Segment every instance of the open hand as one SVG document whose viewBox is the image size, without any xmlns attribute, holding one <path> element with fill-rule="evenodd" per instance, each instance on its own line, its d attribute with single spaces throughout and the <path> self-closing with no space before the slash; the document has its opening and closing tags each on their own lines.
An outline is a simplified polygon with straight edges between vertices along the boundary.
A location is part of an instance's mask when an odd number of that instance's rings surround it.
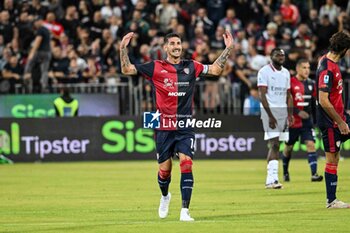
<svg viewBox="0 0 350 233">
<path fill-rule="evenodd" d="M 226 30 L 224 35 L 223 33 L 224 42 L 226 47 L 229 48 L 233 48 L 233 42 L 234 44 L 232 34 L 227 30 Z"/>
<path fill-rule="evenodd" d="M 120 48 L 123 48 L 127 47 L 130 42 L 130 41 L 133 37 L 134 36 L 134 32 L 129 32 L 129 33 L 125 35 L 122 39 L 121 43 L 120 44 Z"/>
</svg>

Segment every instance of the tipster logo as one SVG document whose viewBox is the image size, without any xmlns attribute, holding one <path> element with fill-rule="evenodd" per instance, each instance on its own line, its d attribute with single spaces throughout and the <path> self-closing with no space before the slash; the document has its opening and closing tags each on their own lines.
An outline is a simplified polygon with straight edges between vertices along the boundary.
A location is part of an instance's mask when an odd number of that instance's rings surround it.
<svg viewBox="0 0 350 233">
<path fill-rule="evenodd" d="M 150 128 L 155 129 L 160 128 L 160 120 L 161 112 L 160 114 L 158 109 L 156 112 L 144 112 L 143 117 L 143 128 Z"/>
<path fill-rule="evenodd" d="M 12 123 L 10 129 L 10 133 L 4 130 L 0 130 L 0 154 L 2 154 L 2 153 L 6 155 L 13 154 L 19 154 L 20 150 L 20 129 L 18 123 Z"/>
</svg>

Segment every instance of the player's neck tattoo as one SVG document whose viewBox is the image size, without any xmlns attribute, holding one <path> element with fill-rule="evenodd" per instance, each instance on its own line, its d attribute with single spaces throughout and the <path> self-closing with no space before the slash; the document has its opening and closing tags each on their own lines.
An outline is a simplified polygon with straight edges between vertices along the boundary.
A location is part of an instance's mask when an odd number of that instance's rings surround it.
<svg viewBox="0 0 350 233">
<path fill-rule="evenodd" d="M 233 48 L 234 47 L 227 47 L 221 54 L 214 63 L 215 63 L 222 69 L 223 69 L 228 58 Z"/>
</svg>

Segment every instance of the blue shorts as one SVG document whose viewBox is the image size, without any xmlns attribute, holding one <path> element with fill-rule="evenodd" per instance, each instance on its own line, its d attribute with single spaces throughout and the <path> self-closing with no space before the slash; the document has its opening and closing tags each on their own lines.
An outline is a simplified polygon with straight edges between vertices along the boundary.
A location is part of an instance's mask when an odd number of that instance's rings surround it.
<svg viewBox="0 0 350 233">
<path fill-rule="evenodd" d="M 305 141 L 313 141 L 315 142 L 314 130 L 310 127 L 304 127 L 300 128 L 289 128 L 289 139 L 286 143 L 286 145 L 293 145 L 299 140 L 299 136 L 300 138 L 302 143 L 305 143 Z"/>
<path fill-rule="evenodd" d="M 195 135 L 193 131 L 189 131 L 185 130 L 181 131 L 163 131 L 157 130 L 155 132 L 155 136 L 157 156 L 158 163 L 161 163 L 171 158 L 177 153 L 182 153 L 193 158 L 194 153 Z"/>
</svg>

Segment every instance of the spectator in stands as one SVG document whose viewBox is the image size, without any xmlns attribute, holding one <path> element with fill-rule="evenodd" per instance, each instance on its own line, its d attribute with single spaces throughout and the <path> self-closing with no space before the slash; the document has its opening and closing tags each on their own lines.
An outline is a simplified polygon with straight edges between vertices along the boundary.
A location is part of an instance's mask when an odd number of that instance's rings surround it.
<svg viewBox="0 0 350 233">
<path fill-rule="evenodd" d="M 87 59 L 87 67 L 84 71 L 83 74 L 84 82 L 91 83 L 98 83 L 100 82 L 101 74 L 102 74 L 101 65 L 98 59 L 95 55 L 89 55 Z"/>
<path fill-rule="evenodd" d="M 50 79 L 51 79 L 53 83 L 70 83 L 70 80 L 68 75 L 69 73 L 70 60 L 66 57 L 64 57 L 62 53 L 62 49 L 58 46 L 57 46 L 52 49 L 52 57 L 51 61 L 48 75 Z"/>
<path fill-rule="evenodd" d="M 285 28 L 282 33 L 281 35 L 282 35 L 280 39 L 278 39 L 278 47 L 282 49 L 288 54 L 289 51 L 294 47 L 293 44 L 292 37 L 292 33 L 290 29 L 289 28 Z"/>
<path fill-rule="evenodd" d="M 219 25 L 223 27 L 226 30 L 230 31 L 232 35 L 236 35 L 237 32 L 241 29 L 242 29 L 242 22 L 236 16 L 235 10 L 233 8 L 229 8 L 226 12 L 226 17 L 220 20 Z"/>
<path fill-rule="evenodd" d="M 340 13 L 340 9 L 334 2 L 334 0 L 326 0 L 326 4 L 321 7 L 319 12 L 319 16 L 321 19 L 325 16 L 327 15 L 331 23 L 331 24 L 336 25 L 337 21 L 337 17 Z"/>
<path fill-rule="evenodd" d="M 219 50 L 223 50 L 225 47 L 224 40 L 222 36 L 225 31 L 225 30 L 221 25 L 217 26 L 215 33 L 213 36 L 210 40 L 210 46 L 212 49 Z"/>
<path fill-rule="evenodd" d="M 276 23 L 272 22 L 271 22 L 267 24 L 266 29 L 257 41 L 257 50 L 262 54 L 269 55 L 272 49 L 276 47 L 277 45 L 277 38 L 276 40 L 277 30 L 278 28 Z"/>
<path fill-rule="evenodd" d="M 2 71 L 2 77 L 9 82 L 9 93 L 15 93 L 15 85 L 17 84 L 21 84 L 23 79 L 22 78 L 23 73 L 23 69 L 19 64 L 17 56 L 14 54 L 12 54 L 9 61 L 4 67 Z"/>
<path fill-rule="evenodd" d="M 71 117 L 78 116 L 79 108 L 79 103 L 77 99 L 75 99 L 71 96 L 68 88 L 62 88 L 60 92 L 61 94 L 61 96 L 55 99 L 54 102 L 54 106 L 57 118 L 58 117 Z"/>
<path fill-rule="evenodd" d="M 318 12 L 317 9 L 310 9 L 309 13 L 309 17 L 306 22 L 312 33 L 312 34 L 316 34 L 317 31 L 320 24 L 320 20 L 318 16 Z"/>
<path fill-rule="evenodd" d="M 218 84 L 219 78 L 218 76 L 215 76 L 211 77 L 206 77 L 205 80 L 205 89 L 203 95 L 205 111 L 213 113 L 216 112 L 216 108 L 218 104 L 219 95 L 219 88 Z M 209 63 L 213 63 L 217 58 L 219 54 L 216 53 L 212 51 L 208 54 L 208 57 Z"/>
<path fill-rule="evenodd" d="M 29 7 L 29 15 L 31 15 L 37 17 L 45 18 L 48 12 L 48 8 L 47 7 L 42 5 L 40 0 L 32 0 L 31 3 L 31 5 Z"/>
<path fill-rule="evenodd" d="M 213 22 L 208 18 L 206 10 L 204 7 L 202 7 L 198 9 L 197 14 L 194 19 L 193 26 L 193 28 L 199 27 L 203 27 L 205 35 L 211 36 L 214 33 L 215 27 Z"/>
<path fill-rule="evenodd" d="M 28 51 L 28 45 L 31 43 L 35 36 L 32 28 L 32 24 L 30 20 L 30 17 L 27 11 L 22 11 L 20 14 L 18 23 L 17 24 L 18 31 L 19 35 L 19 47 L 21 51 L 27 55 Z"/>
<path fill-rule="evenodd" d="M 324 54 L 326 51 L 329 45 L 329 39 L 337 30 L 336 26 L 332 24 L 331 23 L 328 15 L 323 15 L 320 20 L 320 24 L 316 32 L 317 40 L 316 44 L 317 46 L 317 54 Z"/>
<path fill-rule="evenodd" d="M 249 91 L 249 96 L 244 100 L 243 111 L 243 115 L 251 115 L 260 116 L 260 103 L 258 89 L 258 88 L 255 82 L 251 87 Z"/>
<path fill-rule="evenodd" d="M 73 5 L 70 6 L 68 6 L 66 10 L 65 16 L 61 21 L 62 27 L 63 25 L 65 36 L 66 34 L 71 41 L 73 44 L 74 42 L 74 41 L 77 36 L 77 29 L 80 23 L 79 22 L 78 13 L 76 7 Z"/>
<path fill-rule="evenodd" d="M 92 14 L 91 10 L 88 5 L 86 1 L 84 0 L 80 0 L 79 5 L 78 11 L 80 24 L 83 27 L 90 27 L 91 23 L 92 19 L 91 21 Z"/>
<path fill-rule="evenodd" d="M 31 89 L 31 75 L 32 69 L 37 63 L 40 64 L 41 77 L 40 79 L 41 87 L 42 91 L 47 91 L 48 79 L 48 71 L 51 58 L 50 37 L 50 33 L 47 28 L 43 26 L 44 23 L 42 19 L 39 18 L 34 21 L 34 27 L 36 30 L 36 36 L 32 44 L 32 46 L 27 59 L 27 63 L 25 67 L 24 76 L 26 82 L 30 91 Z"/>
<path fill-rule="evenodd" d="M 252 85 L 252 83 L 250 79 L 250 77 L 253 73 L 251 69 L 249 68 L 245 55 L 242 53 L 236 55 L 236 64 L 234 65 L 233 72 L 233 78 L 232 82 L 238 84 L 240 87 L 239 96 L 238 94 L 240 101 L 240 105 L 241 111 L 243 111 L 243 107 L 244 101 L 247 96 Z"/>
<path fill-rule="evenodd" d="M 295 27 L 300 20 L 300 16 L 298 8 L 293 4 L 292 5 L 291 0 L 282 0 L 282 3 L 279 10 L 283 18 L 283 21 L 287 24 L 292 27 Z"/>
<path fill-rule="evenodd" d="M 102 17 L 106 22 L 111 16 L 115 16 L 120 17 L 122 16 L 122 12 L 119 6 L 114 6 L 116 5 L 112 4 L 111 0 L 104 0 L 104 5 L 101 9 L 101 13 Z"/>
<path fill-rule="evenodd" d="M 106 22 L 103 19 L 100 11 L 96 11 L 93 16 L 93 20 L 90 27 L 90 36 L 92 41 L 94 41 L 94 40 L 102 37 L 102 33 L 103 29 L 109 28 Z"/>
<path fill-rule="evenodd" d="M 260 54 L 258 54 L 256 48 L 253 46 L 249 46 L 248 60 L 249 66 L 254 72 L 254 75 L 257 74 L 257 73 L 261 68 L 269 63 L 269 58 Z"/>
<path fill-rule="evenodd" d="M 10 20 L 10 15 L 8 11 L 6 10 L 5 10 L 0 13 L 0 34 L 3 35 L 4 39 L 4 43 L 6 44 L 10 42 L 14 39 L 18 39 L 18 30 L 16 26 L 15 27 L 15 22 L 11 21 Z"/>
<path fill-rule="evenodd" d="M 64 33 L 64 29 L 62 25 L 60 23 L 56 22 L 56 16 L 54 12 L 51 12 L 47 13 L 46 19 L 43 24 L 43 26 L 47 28 L 51 33 L 51 34 L 55 39 L 59 39 L 62 34 Z"/>
<path fill-rule="evenodd" d="M 163 33 L 166 33 L 168 25 L 172 17 L 177 17 L 177 12 L 173 4 L 169 3 L 169 1 L 167 0 L 160 0 L 160 2 L 157 6 L 155 10 L 156 18 L 156 22 L 159 23 L 160 29 Z"/>
</svg>

